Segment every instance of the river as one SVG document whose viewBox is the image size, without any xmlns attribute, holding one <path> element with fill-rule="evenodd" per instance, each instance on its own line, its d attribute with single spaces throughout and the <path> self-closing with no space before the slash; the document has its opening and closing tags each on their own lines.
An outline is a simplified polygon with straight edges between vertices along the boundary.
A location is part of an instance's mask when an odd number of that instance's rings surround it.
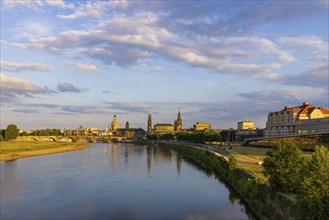
<svg viewBox="0 0 329 220">
<path fill-rule="evenodd" d="M 251 219 L 252 217 L 238 197 L 224 184 L 222 180 L 210 172 L 206 172 L 184 159 L 174 151 L 166 150 L 156 147 L 136 146 L 132 144 L 92 144 L 90 148 L 84 150 L 22 159 L 0 163 L 0 193 L 0 219 L 152 219 Z"/>
</svg>

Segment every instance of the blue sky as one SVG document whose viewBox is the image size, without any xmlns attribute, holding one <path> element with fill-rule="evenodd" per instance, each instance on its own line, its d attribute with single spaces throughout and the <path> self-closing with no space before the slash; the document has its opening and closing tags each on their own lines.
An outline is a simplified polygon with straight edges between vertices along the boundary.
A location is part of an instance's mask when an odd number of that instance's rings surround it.
<svg viewBox="0 0 329 220">
<path fill-rule="evenodd" d="M 94 126 L 104 129 L 111 121 L 115 113 L 122 128 L 127 120 L 132 127 L 146 127 L 148 111 L 152 113 L 154 123 L 173 123 L 180 108 L 183 120 L 183 127 L 191 127 L 198 121 L 210 122 L 213 128 L 235 128 L 240 120 L 254 120 L 257 127 L 264 128 L 268 112 L 279 110 L 287 105 L 295 106 L 307 101 L 314 105 L 328 107 L 328 1 L 89 1 L 35 0 L 13 1 L 1 0 L 1 128 L 15 122 L 20 129 L 63 128 L 89 127 Z"/>
</svg>

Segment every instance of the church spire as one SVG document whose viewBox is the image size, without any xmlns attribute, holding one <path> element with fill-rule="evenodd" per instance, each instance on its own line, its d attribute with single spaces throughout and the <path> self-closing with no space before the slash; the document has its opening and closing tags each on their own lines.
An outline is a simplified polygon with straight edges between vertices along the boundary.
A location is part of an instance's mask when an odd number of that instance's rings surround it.
<svg viewBox="0 0 329 220">
<path fill-rule="evenodd" d="M 148 118 L 147 133 L 150 134 L 152 133 L 152 119 L 151 114 L 149 111 Z"/>
<path fill-rule="evenodd" d="M 177 120 L 175 122 L 175 131 L 178 132 L 176 131 L 181 131 L 182 129 L 182 120 L 180 110 L 179 108 L 178 117 L 177 115 Z"/>
</svg>

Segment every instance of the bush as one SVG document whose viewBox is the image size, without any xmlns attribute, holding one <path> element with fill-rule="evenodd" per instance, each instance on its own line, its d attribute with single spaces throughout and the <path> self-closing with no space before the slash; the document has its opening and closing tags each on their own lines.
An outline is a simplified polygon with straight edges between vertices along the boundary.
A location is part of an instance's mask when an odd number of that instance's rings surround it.
<svg viewBox="0 0 329 220">
<path fill-rule="evenodd" d="M 269 182 L 273 189 L 277 191 L 286 192 L 297 192 L 299 187 L 302 176 L 300 174 L 305 162 L 300 149 L 296 147 L 292 142 L 283 141 L 278 144 L 272 151 L 267 151 L 267 159 L 266 157 L 263 164 L 264 168 L 264 175 L 269 177 Z"/>
<path fill-rule="evenodd" d="M 299 217 L 305 219 L 329 219 L 329 153 L 328 149 L 323 146 L 316 146 L 316 151 L 312 155 L 312 159 L 305 165 L 305 169 L 301 172 L 304 177 L 301 183 L 301 187 L 300 194 L 297 198 L 299 209 Z"/>
</svg>

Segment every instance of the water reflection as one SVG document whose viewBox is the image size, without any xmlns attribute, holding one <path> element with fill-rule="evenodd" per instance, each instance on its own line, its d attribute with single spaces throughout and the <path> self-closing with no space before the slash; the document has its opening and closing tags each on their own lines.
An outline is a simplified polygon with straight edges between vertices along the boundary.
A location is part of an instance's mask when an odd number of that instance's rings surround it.
<svg viewBox="0 0 329 220">
<path fill-rule="evenodd" d="M 201 219 L 248 219 L 244 206 L 240 201 L 225 185 L 217 180 L 209 167 L 196 165 L 189 162 L 174 151 L 162 149 L 154 146 L 135 146 L 131 144 L 94 144 L 87 150 L 24 159 L 0 164 L 1 184 L 1 219 Z"/>
</svg>

